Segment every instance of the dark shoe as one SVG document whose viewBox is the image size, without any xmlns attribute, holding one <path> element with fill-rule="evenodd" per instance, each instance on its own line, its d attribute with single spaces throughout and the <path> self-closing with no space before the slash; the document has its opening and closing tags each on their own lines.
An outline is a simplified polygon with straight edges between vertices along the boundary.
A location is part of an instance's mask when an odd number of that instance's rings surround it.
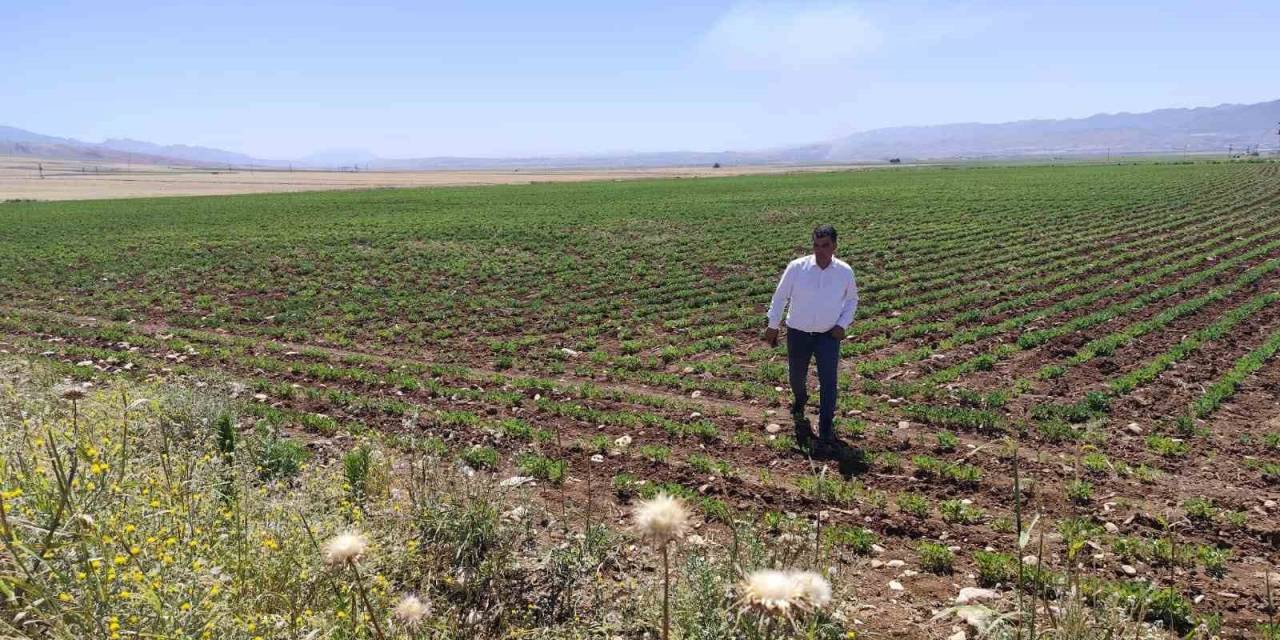
<svg viewBox="0 0 1280 640">
<path fill-rule="evenodd" d="M 813 457 L 825 459 L 838 459 L 840 451 L 840 446 L 837 440 L 831 439 L 818 439 L 813 449 Z"/>
<path fill-rule="evenodd" d="M 798 446 L 804 449 L 810 448 L 813 438 L 813 434 L 809 420 L 805 418 L 803 413 L 793 414 L 795 440 Z"/>
</svg>

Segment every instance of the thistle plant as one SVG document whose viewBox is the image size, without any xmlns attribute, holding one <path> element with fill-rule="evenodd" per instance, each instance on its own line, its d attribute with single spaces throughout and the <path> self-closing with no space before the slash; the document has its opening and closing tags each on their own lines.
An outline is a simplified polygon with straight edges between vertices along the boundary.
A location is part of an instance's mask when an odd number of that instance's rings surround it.
<svg viewBox="0 0 1280 640">
<path fill-rule="evenodd" d="M 55 512 L 47 526 L 40 553 L 34 558 L 32 570 L 37 569 L 53 544 L 55 535 L 65 519 L 66 513 L 69 508 L 77 474 L 79 459 L 76 451 L 80 441 L 79 432 L 79 411 L 78 402 L 88 395 L 85 387 L 81 385 L 71 385 L 62 388 L 59 394 L 61 398 L 71 403 L 73 421 L 70 442 L 70 450 L 65 461 L 59 451 L 52 426 L 46 432 L 46 443 L 50 462 L 54 472 L 59 495 Z M 5 530 L 10 529 L 6 523 Z"/>
<path fill-rule="evenodd" d="M 745 577 L 739 585 L 739 614 L 746 619 L 753 637 L 768 638 L 776 637 L 781 627 L 795 627 L 799 615 L 815 612 L 828 606 L 831 601 L 831 588 L 829 582 L 819 574 L 811 571 L 765 569 L 753 572 Z"/>
<path fill-rule="evenodd" d="M 385 640 L 385 636 L 378 621 L 379 615 L 371 606 L 358 563 L 368 550 L 368 540 L 358 532 L 350 531 L 338 535 L 328 541 L 324 546 L 322 551 L 324 562 L 332 569 L 339 571 L 346 569 L 351 571 L 358 592 L 379 640 Z"/>
<path fill-rule="evenodd" d="M 669 640 L 670 622 L 670 566 L 669 553 L 671 543 L 685 536 L 689 527 L 689 514 L 684 502 L 667 494 L 661 493 L 652 499 L 639 502 L 634 511 L 634 519 L 636 528 L 641 534 L 650 539 L 662 555 L 663 569 L 663 607 L 662 616 L 663 640 Z"/>
<path fill-rule="evenodd" d="M 392 610 L 392 617 L 400 627 L 411 633 L 421 626 L 423 621 L 430 613 L 430 606 L 415 595 L 407 594 L 400 599 Z"/>
</svg>

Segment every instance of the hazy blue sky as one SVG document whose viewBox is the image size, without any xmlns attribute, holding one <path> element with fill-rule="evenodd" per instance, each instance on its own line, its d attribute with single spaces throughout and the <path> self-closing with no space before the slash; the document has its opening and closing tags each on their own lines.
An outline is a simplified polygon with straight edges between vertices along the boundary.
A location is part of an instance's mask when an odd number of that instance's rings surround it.
<svg viewBox="0 0 1280 640">
<path fill-rule="evenodd" d="M 391 1 L 371 3 L 241 1 L 156 3 L 0 0 L 0 124 L 94 141 L 113 136 L 212 146 L 268 157 L 296 157 L 329 148 L 363 148 L 385 157 L 760 148 L 815 141 L 882 126 L 1092 115 L 1097 113 L 1276 99 L 1280 41 L 1280 2 L 936 2 L 746 2 L 689 0 L 678 2 L 451 2 Z"/>
</svg>

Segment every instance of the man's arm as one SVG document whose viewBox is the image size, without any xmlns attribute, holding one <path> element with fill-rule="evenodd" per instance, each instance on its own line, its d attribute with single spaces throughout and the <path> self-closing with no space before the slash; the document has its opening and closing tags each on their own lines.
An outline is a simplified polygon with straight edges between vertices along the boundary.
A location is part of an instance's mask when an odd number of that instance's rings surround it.
<svg viewBox="0 0 1280 640">
<path fill-rule="evenodd" d="M 836 337 L 842 339 L 844 335 L 854 318 L 859 300 L 856 280 L 852 272 L 850 280 L 845 289 L 842 310 L 837 322 L 838 335 Z"/>
<path fill-rule="evenodd" d="M 791 295 L 794 284 L 794 269 L 793 264 L 788 264 L 782 275 L 773 295 L 767 315 L 768 325 L 765 335 L 765 340 L 772 346 L 776 346 L 784 308 Z"/>
</svg>

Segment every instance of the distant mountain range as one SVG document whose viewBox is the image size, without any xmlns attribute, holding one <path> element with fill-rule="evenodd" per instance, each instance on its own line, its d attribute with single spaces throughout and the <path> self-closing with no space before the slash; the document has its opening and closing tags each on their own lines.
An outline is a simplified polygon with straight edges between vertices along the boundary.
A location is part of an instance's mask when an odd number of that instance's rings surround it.
<svg viewBox="0 0 1280 640">
<path fill-rule="evenodd" d="M 1127 155 L 1161 153 L 1239 151 L 1258 145 L 1276 148 L 1276 128 L 1280 122 L 1280 100 L 1247 105 L 1225 104 L 1214 107 L 1164 109 L 1143 113 L 1101 114 L 1079 119 L 1029 120 L 997 124 L 968 123 L 886 128 L 856 133 L 833 141 L 756 151 L 690 152 L 661 152 L 507 158 L 451 157 L 384 159 L 364 150 L 340 149 L 320 152 L 291 161 L 262 159 L 226 150 L 184 145 L 161 145 L 129 139 L 109 139 L 99 144 L 44 135 L 0 125 L 0 155 L 69 160 L 205 166 L 243 166 L 319 168 L 351 168 L 379 170 L 418 170 L 581 167 L 622 168 L 711 165 L 808 164 L 903 161 L 1013 158 L 1035 156 Z"/>
<path fill-rule="evenodd" d="M 1259 144 L 1275 149 L 1276 128 L 1280 120 L 1280 100 L 1255 104 L 1160 110 L 1142 113 L 1101 114 L 1081 119 L 1029 120 L 999 124 L 954 124 L 919 127 L 896 127 L 857 133 L 831 143 L 828 160 L 846 160 L 897 157 L 925 158 L 1010 157 L 1033 155 L 1062 155 L 1131 154 L 1241 150 Z"/>
<path fill-rule="evenodd" d="M 157 145 L 152 143 L 128 139 L 109 139 L 100 143 L 91 143 L 69 138 L 62 138 L 39 134 L 9 126 L 0 126 L 0 155 L 26 156 L 39 158 L 112 162 L 135 162 L 142 164 L 246 165 L 264 162 L 244 154 L 203 147 L 183 145 Z"/>
</svg>

